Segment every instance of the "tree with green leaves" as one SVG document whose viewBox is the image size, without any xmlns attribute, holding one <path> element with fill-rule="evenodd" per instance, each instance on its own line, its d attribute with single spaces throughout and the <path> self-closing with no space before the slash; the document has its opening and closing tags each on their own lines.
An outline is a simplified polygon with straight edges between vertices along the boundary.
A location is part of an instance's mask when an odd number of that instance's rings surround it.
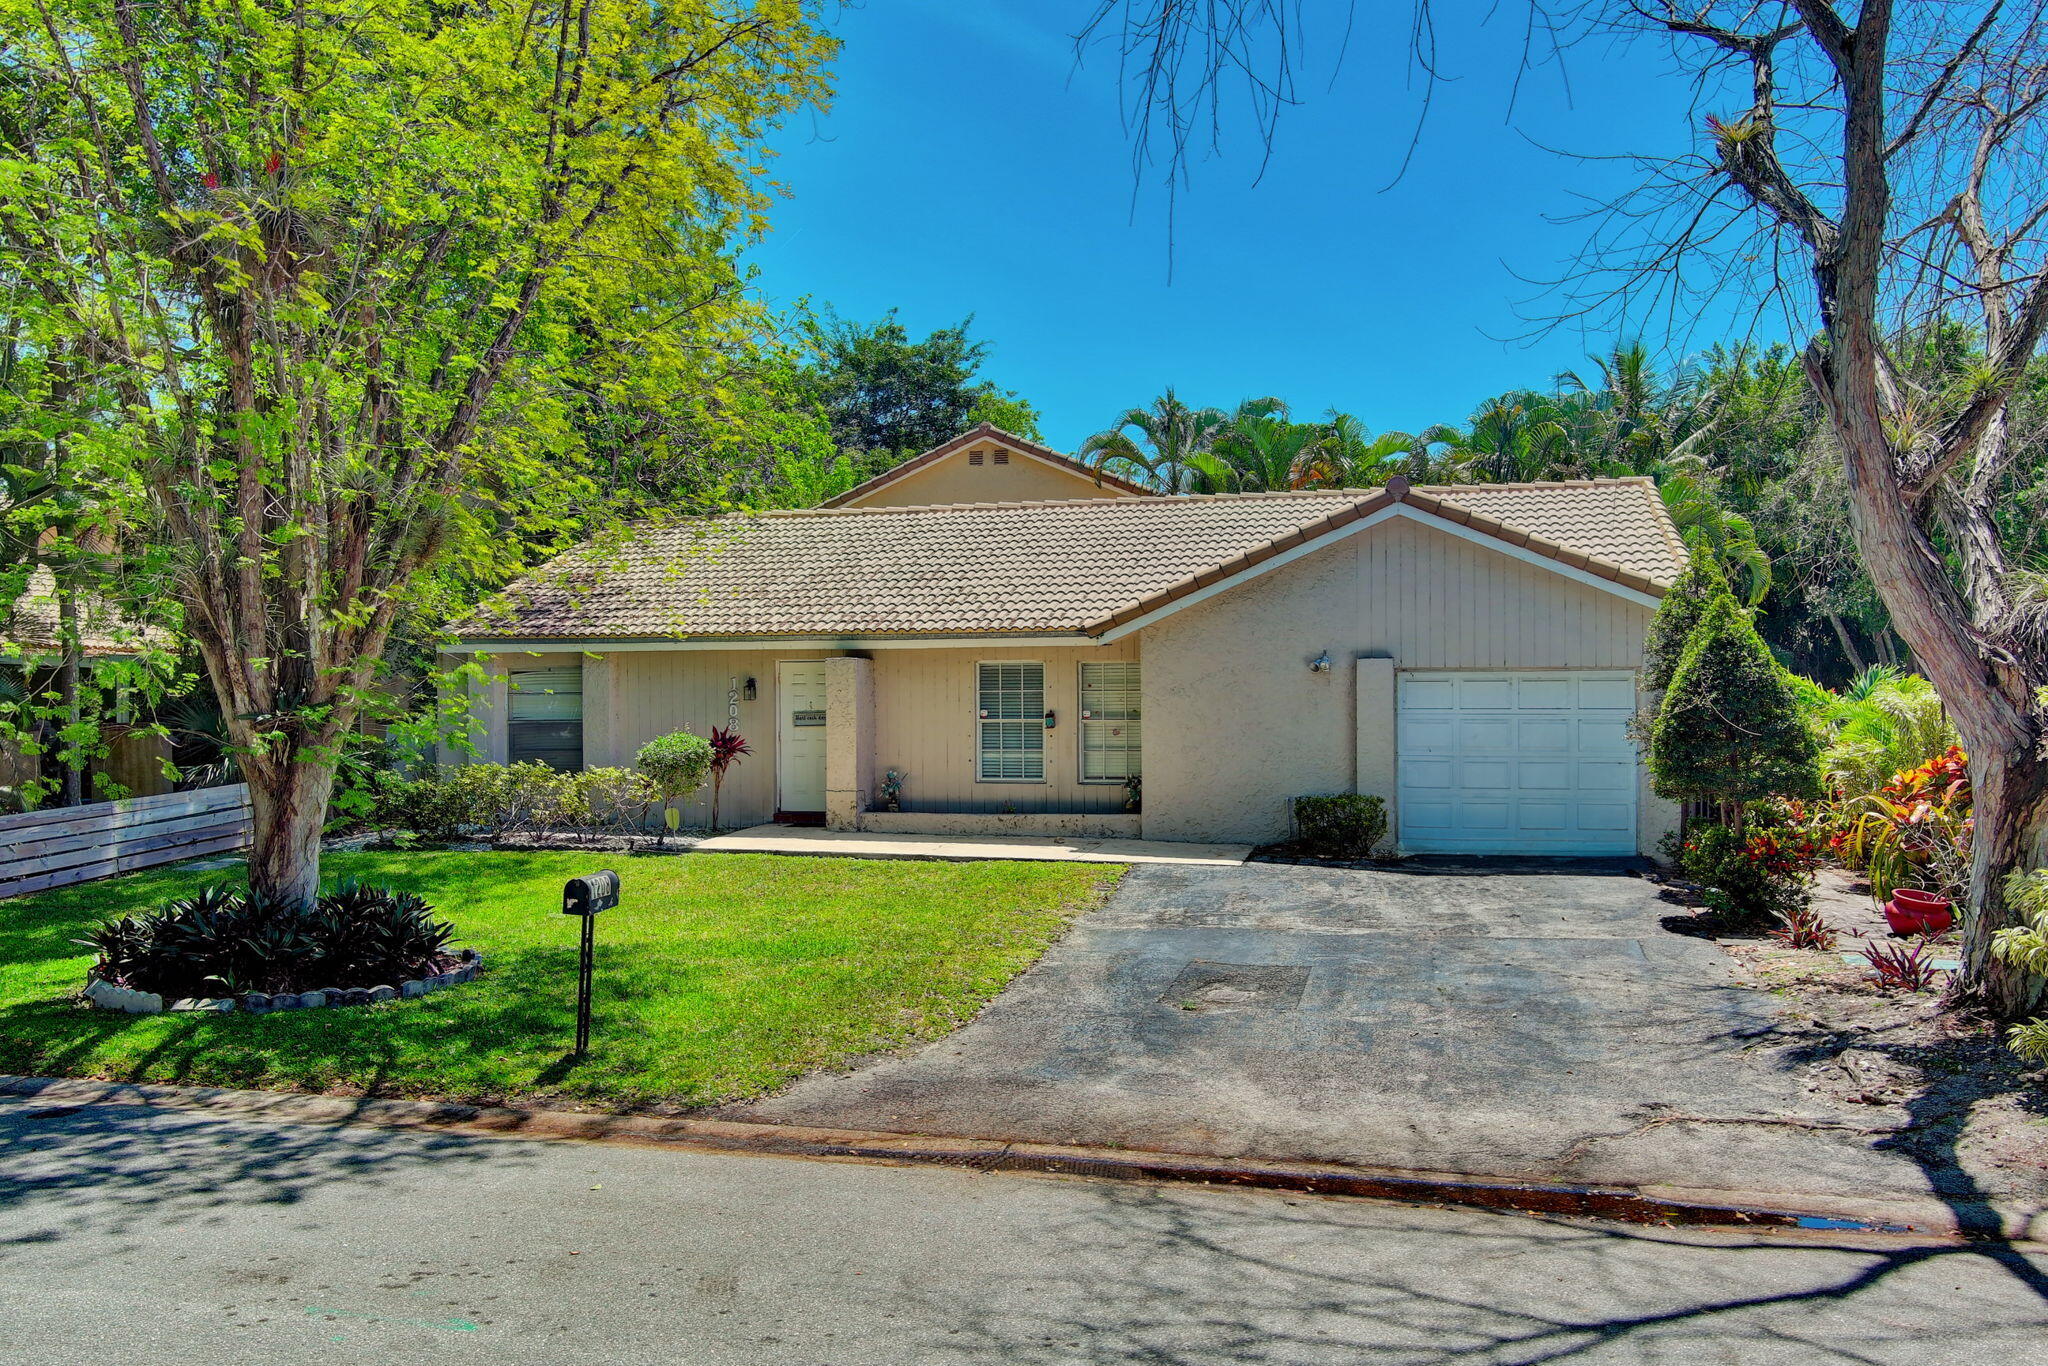
<svg viewBox="0 0 2048 1366">
<path fill-rule="evenodd" d="M 317 886 L 321 829 L 342 745 L 366 711 L 389 703 L 382 663 L 396 624 L 452 574 L 475 580 L 508 574 L 537 544 L 570 539 L 600 514 L 585 441 L 598 400 L 657 390 L 715 410 L 733 352 L 757 328 L 735 252 L 766 225 L 760 142 L 787 114 L 820 98 L 831 47 L 801 0 L 687 0 L 654 8 L 612 0 L 532 5 L 191 0 L 0 0 L 0 246 L 22 269 L 36 344 L 68 352 L 116 397 L 111 419 L 74 434 L 73 449 L 93 496 L 128 508 L 162 558 L 161 595 L 175 602 L 219 704 L 252 799 L 251 889 L 264 899 L 309 906 Z"/>
<path fill-rule="evenodd" d="M 981 421 L 989 421 L 1022 437 L 1037 438 L 1037 412 L 1017 396 L 977 376 L 990 351 L 989 343 L 969 338 L 972 316 L 953 326 L 935 329 L 923 339 L 914 341 L 893 310 L 874 323 L 862 323 L 827 312 L 807 325 L 813 359 L 807 376 L 811 398 L 823 408 L 836 444 L 859 453 L 884 453 L 869 463 L 883 467 L 947 441 Z"/>
<path fill-rule="evenodd" d="M 1668 689 L 1686 649 L 1710 603 L 1730 590 L 1716 562 L 1708 556 L 1694 556 L 1661 600 L 1645 639 L 1641 683 L 1646 690 L 1660 692 Z"/>
<path fill-rule="evenodd" d="M 1721 806 L 1726 822 L 1739 828 L 1743 804 L 1775 797 L 1813 798 L 1819 796 L 1818 745 L 1795 696 L 1743 608 L 1724 589 L 1709 600 L 1670 679 L 1653 727 L 1648 763 L 1655 792 L 1670 799 L 1713 801 Z"/>
</svg>

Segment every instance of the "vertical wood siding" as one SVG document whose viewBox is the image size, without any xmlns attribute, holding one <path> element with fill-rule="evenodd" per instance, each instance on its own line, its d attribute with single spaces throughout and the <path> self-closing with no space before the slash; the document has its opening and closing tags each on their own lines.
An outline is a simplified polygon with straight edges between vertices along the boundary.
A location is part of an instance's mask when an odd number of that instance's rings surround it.
<svg viewBox="0 0 2048 1366">
<path fill-rule="evenodd" d="M 1139 642 L 1133 637 L 1102 647 L 946 649 L 875 651 L 876 773 L 894 767 L 908 774 L 902 797 L 905 810 L 925 812 L 1044 812 L 1121 811 L 1123 798 L 1122 783 L 1082 783 L 1079 779 L 1079 665 L 1082 660 L 1137 660 Z M 1056 714 L 1057 727 L 1045 736 L 1045 782 L 977 782 L 977 663 L 1003 660 L 1036 661 L 1045 665 L 1045 706 Z"/>
</svg>

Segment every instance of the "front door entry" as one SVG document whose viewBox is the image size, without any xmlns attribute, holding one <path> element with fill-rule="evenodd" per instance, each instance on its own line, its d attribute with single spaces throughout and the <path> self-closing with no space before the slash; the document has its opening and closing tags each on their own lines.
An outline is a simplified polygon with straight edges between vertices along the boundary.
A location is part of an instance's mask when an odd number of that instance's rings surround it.
<svg viewBox="0 0 2048 1366">
<path fill-rule="evenodd" d="M 826 669 L 823 661 L 784 661 L 777 664 L 778 743 L 778 818 L 821 818 L 825 810 L 826 752 Z"/>
</svg>

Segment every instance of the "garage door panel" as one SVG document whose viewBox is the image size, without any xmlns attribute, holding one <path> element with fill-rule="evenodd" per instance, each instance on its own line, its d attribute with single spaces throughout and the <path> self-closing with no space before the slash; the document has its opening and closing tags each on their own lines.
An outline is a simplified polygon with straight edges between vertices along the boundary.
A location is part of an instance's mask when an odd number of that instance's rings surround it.
<svg viewBox="0 0 2048 1366">
<path fill-rule="evenodd" d="M 1478 677 L 1461 680 L 1456 693 L 1456 706 L 1461 710 L 1488 709 L 1508 709 L 1513 706 L 1514 684 L 1510 677 Z"/>
<path fill-rule="evenodd" d="M 1516 690 L 1516 705 L 1518 709 L 1547 709 L 1566 710 L 1573 706 L 1574 687 L 1571 680 L 1563 678 L 1528 678 L 1520 681 Z"/>
<path fill-rule="evenodd" d="M 1515 751 L 1515 723 L 1511 717 L 1467 717 L 1460 718 L 1457 728 L 1457 748 L 1460 753 L 1475 753 L 1488 752 L 1511 753 Z"/>
<path fill-rule="evenodd" d="M 1634 852 L 1639 759 L 1625 729 L 1636 699 L 1632 675 L 1561 672 L 1403 674 L 1399 685 L 1396 727 L 1400 844 L 1417 852 L 1619 854 Z"/>
<path fill-rule="evenodd" d="M 1417 710 L 1432 708 L 1450 710 L 1457 709 L 1458 685 L 1455 679 L 1447 678 L 1418 679 L 1405 683 L 1402 693 L 1404 709 Z"/>
<path fill-rule="evenodd" d="M 1582 717 L 1573 723 L 1577 753 L 1584 754 L 1633 755 L 1634 747 L 1627 734 L 1627 719 L 1623 717 Z"/>
<path fill-rule="evenodd" d="M 1631 678 L 1613 679 L 1582 679 L 1578 686 L 1578 705 L 1580 709 L 1612 709 L 1626 713 L 1632 711 L 1635 705 L 1635 685 Z"/>
<path fill-rule="evenodd" d="M 1479 790 L 1505 791 L 1515 787 L 1516 764 L 1513 760 L 1493 759 L 1471 760 L 1466 758 L 1457 764 L 1457 786 L 1468 791 Z"/>
</svg>

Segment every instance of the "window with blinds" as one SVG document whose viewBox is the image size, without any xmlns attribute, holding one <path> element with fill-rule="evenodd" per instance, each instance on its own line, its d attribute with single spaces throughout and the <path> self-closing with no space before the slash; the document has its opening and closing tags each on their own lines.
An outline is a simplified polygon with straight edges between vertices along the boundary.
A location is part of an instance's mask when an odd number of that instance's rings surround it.
<svg viewBox="0 0 2048 1366">
<path fill-rule="evenodd" d="M 508 758 L 510 762 L 539 761 L 565 773 L 579 771 L 583 766 L 583 673 L 581 665 L 544 668 L 516 668 L 509 671 Z"/>
<path fill-rule="evenodd" d="M 1141 776 L 1140 665 L 1134 661 L 1087 663 L 1080 664 L 1080 710 L 1081 780 L 1085 782 L 1111 782 Z"/>
<path fill-rule="evenodd" d="M 979 748 L 978 779 L 982 781 L 1042 781 L 1044 777 L 1044 672 L 1042 663 L 979 663 L 977 695 Z"/>
</svg>

